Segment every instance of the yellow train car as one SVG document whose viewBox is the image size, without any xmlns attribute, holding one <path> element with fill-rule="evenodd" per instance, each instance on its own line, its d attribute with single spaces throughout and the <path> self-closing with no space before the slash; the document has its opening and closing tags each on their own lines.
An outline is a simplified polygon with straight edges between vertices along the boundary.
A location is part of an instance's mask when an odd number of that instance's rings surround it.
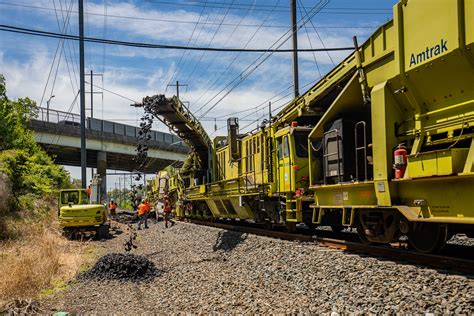
<svg viewBox="0 0 474 316">
<path fill-rule="evenodd" d="M 179 171 L 177 177 L 184 179 L 178 185 L 184 216 L 234 218 L 285 225 L 291 230 L 299 222 L 309 226 L 328 225 L 337 230 L 355 226 L 362 241 L 369 243 L 390 243 L 405 234 L 415 249 L 422 252 L 438 251 L 453 234 L 461 232 L 474 236 L 474 2 L 465 0 L 402 0 L 393 7 L 394 18 L 381 26 L 361 45 L 354 38 L 354 52 L 305 93 L 291 102 L 274 117 L 268 120 L 259 129 L 240 136 L 236 117 L 228 119 L 228 135 L 216 137 L 211 145 L 206 134 L 199 143 L 200 163 L 194 163 L 195 167 Z M 161 100 L 182 110 L 184 106 L 177 99 L 167 100 L 160 96 Z M 190 132 L 177 130 L 184 140 Z M 207 150 L 200 145 L 207 142 Z"/>
<path fill-rule="evenodd" d="M 397 239 L 400 234 L 406 234 L 414 247 L 419 251 L 430 252 L 442 247 L 451 234 L 461 231 L 472 233 L 474 221 L 474 170 L 473 166 L 474 150 L 473 134 L 474 114 L 474 3 L 470 1 L 430 1 L 429 5 L 424 1 L 411 0 L 398 3 L 394 8 L 394 19 L 379 28 L 345 63 L 352 64 L 356 71 L 313 129 L 308 140 L 308 148 L 314 148 L 314 143 L 322 143 L 321 151 L 310 150 L 310 161 L 317 160 L 323 163 L 323 182 L 320 178 L 320 169 L 310 172 L 311 187 L 314 197 L 312 224 L 323 223 L 325 214 L 336 213 L 345 227 L 356 227 L 363 241 L 387 243 Z"/>
</svg>

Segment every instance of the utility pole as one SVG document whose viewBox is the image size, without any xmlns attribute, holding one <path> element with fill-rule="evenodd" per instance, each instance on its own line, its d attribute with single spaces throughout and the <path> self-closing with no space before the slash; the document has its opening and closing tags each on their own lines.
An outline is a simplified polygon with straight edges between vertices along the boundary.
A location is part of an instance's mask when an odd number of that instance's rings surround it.
<svg viewBox="0 0 474 316">
<path fill-rule="evenodd" d="M 187 90 L 188 85 L 186 84 L 180 84 L 179 81 L 176 81 L 176 84 L 168 84 L 167 87 L 176 87 L 176 95 L 179 100 L 179 89 L 180 85 L 182 87 L 186 87 L 186 92 Z"/>
<path fill-rule="evenodd" d="M 91 101 L 90 108 L 91 114 L 91 118 L 93 118 L 93 94 L 94 96 L 93 87 L 93 70 L 91 70 L 90 73 L 90 77 L 91 77 L 90 81 L 90 85 Z"/>
<path fill-rule="evenodd" d="M 298 66 L 298 53 L 297 48 L 298 50 L 297 37 L 297 21 L 296 4 L 296 0 L 290 0 L 290 10 L 292 30 L 292 35 L 293 63 L 292 61 L 293 69 L 293 78 L 294 92 L 294 96 L 295 98 L 299 96 L 299 89 Z"/>
<path fill-rule="evenodd" d="M 85 65 L 84 56 L 84 23 L 83 0 L 78 0 L 79 14 L 79 44 L 80 66 L 80 120 L 81 126 L 80 130 L 81 146 L 81 172 L 82 188 L 86 188 L 87 183 L 86 178 L 87 157 L 86 152 L 86 131 L 85 96 L 85 82 L 84 63 Z"/>
</svg>

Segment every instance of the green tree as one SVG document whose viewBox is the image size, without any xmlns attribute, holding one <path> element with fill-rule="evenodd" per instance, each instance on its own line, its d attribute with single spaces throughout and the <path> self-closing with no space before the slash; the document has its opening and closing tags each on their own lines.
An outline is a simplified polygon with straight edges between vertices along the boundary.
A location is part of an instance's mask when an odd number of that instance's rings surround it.
<svg viewBox="0 0 474 316">
<path fill-rule="evenodd" d="M 0 150 L 13 149 L 24 149 L 37 151 L 38 146 L 34 141 L 32 133 L 25 128 L 29 118 L 35 115 L 36 103 L 28 98 L 23 98 L 13 101 L 7 98 L 5 80 L 2 74 L 0 77 Z"/>
<path fill-rule="evenodd" d="M 15 100 L 11 100 L 7 97 L 5 81 L 4 77 L 0 74 L 0 171 L 8 176 L 10 181 L 16 204 L 21 204 L 21 196 L 32 194 L 39 196 L 51 196 L 56 194 L 57 190 L 69 185 L 69 174 L 62 166 L 55 165 L 53 161 L 35 141 L 33 134 L 27 127 L 28 120 L 35 115 L 36 103 L 28 98 L 23 98 Z"/>
</svg>

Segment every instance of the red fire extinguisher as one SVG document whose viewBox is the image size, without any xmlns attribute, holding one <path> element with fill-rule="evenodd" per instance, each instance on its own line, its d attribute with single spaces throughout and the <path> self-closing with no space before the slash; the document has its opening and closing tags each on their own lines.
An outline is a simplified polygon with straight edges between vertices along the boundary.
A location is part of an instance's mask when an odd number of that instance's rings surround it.
<svg viewBox="0 0 474 316">
<path fill-rule="evenodd" d="M 394 152 L 394 163 L 393 167 L 395 170 L 395 179 L 399 179 L 403 178 L 406 169 L 407 163 L 407 151 L 404 145 L 405 144 L 399 144 Z"/>
</svg>

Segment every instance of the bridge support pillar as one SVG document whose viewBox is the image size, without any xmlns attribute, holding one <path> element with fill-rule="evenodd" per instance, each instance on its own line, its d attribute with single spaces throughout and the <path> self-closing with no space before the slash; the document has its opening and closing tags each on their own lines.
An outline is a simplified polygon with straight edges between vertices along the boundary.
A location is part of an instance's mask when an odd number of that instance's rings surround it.
<svg viewBox="0 0 474 316">
<path fill-rule="evenodd" d="M 101 180 L 101 185 L 100 189 L 101 195 L 101 202 L 106 201 L 107 199 L 107 179 L 106 175 L 107 165 L 107 153 L 103 151 L 98 151 L 97 154 L 97 174 L 100 176 Z"/>
</svg>

